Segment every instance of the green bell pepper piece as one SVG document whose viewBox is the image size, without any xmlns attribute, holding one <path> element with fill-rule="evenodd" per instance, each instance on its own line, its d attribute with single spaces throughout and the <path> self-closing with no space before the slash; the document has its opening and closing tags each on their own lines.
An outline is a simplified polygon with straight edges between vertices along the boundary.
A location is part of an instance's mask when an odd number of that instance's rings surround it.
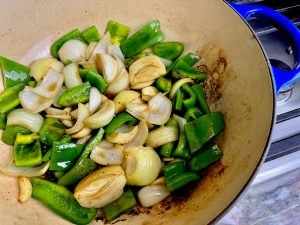
<svg viewBox="0 0 300 225">
<path fill-rule="evenodd" d="M 77 183 L 87 175 L 97 168 L 97 164 L 89 158 L 88 158 L 90 153 L 96 145 L 98 145 L 101 141 L 103 137 L 104 133 L 104 129 L 100 128 L 98 132 L 95 137 L 94 137 L 88 142 L 79 158 L 73 167 L 62 177 L 58 180 L 58 184 L 64 185 L 67 186 L 72 185 Z"/>
<path fill-rule="evenodd" d="M 172 61 L 177 58 L 181 55 L 184 49 L 184 45 L 182 43 L 178 42 L 162 42 L 154 45 L 153 44 L 152 50 L 154 54 L 162 58 L 164 58 Z"/>
<path fill-rule="evenodd" d="M 38 166 L 42 164 L 42 155 L 40 142 L 37 140 L 38 136 L 36 133 L 25 135 L 18 133 L 16 137 L 16 138 L 14 146 L 14 157 L 15 165 L 18 167 L 33 167 Z"/>
<path fill-rule="evenodd" d="M 72 137 L 68 135 L 65 135 L 62 139 L 56 142 L 56 143 L 63 144 L 70 143 L 72 139 Z M 51 158 L 51 154 L 53 149 L 53 145 L 46 153 L 43 157 L 43 162 L 48 162 Z"/>
<path fill-rule="evenodd" d="M 210 144 L 206 145 L 201 149 L 189 160 L 188 165 L 190 170 L 194 171 L 198 171 L 207 167 L 214 162 L 222 158 L 223 154 L 222 152 L 216 144 Z"/>
<path fill-rule="evenodd" d="M 111 221 L 115 219 L 122 214 L 127 211 L 131 209 L 135 206 L 137 205 L 137 203 L 134 195 L 131 189 L 126 189 L 128 190 L 124 190 L 124 191 L 120 197 L 116 200 L 103 207 L 104 216 L 106 220 L 107 221 Z"/>
<path fill-rule="evenodd" d="M 167 180 L 174 176 L 175 176 L 184 172 L 185 172 L 186 168 L 184 161 L 180 160 L 182 161 L 171 162 L 163 167 L 163 172 L 166 179 Z"/>
<path fill-rule="evenodd" d="M 28 86 L 33 87 L 33 88 L 36 87 L 37 83 L 36 81 L 32 80 L 30 81 L 28 81 Z"/>
<path fill-rule="evenodd" d="M 196 96 L 192 89 L 191 88 L 187 83 L 186 83 L 182 85 L 182 88 L 185 93 L 189 95 L 189 98 L 185 98 L 183 101 L 183 105 L 184 105 L 186 109 L 189 109 L 195 106 L 196 102 Z"/>
<path fill-rule="evenodd" d="M 55 178 L 60 179 L 63 175 L 64 177 L 65 171 L 55 171 L 54 174 Z"/>
<path fill-rule="evenodd" d="M 207 103 L 206 99 L 205 92 L 202 86 L 198 84 L 196 84 L 192 86 L 192 89 L 196 96 L 199 104 L 203 112 L 206 114 L 210 113 L 210 110 Z"/>
<path fill-rule="evenodd" d="M 15 86 L 8 88 L 1 93 L 0 94 L 0 113 L 5 113 L 9 111 L 14 108 L 20 104 L 19 96 L 19 92 L 25 88 L 24 84 L 20 83 L 21 84 L 16 84 Z"/>
<path fill-rule="evenodd" d="M 90 69 L 79 69 L 79 73 L 81 78 L 86 81 L 87 81 L 93 86 L 97 88 L 101 93 L 105 93 L 108 87 L 108 83 L 104 79 L 97 71 L 97 70 L 93 68 L 88 68 Z"/>
<path fill-rule="evenodd" d="M 156 83 L 155 83 L 157 88 L 162 91 L 166 93 L 169 93 L 170 92 L 172 87 L 172 83 L 171 80 L 167 79 L 163 77 L 158 77 L 160 78 L 156 79 Z"/>
<path fill-rule="evenodd" d="M 193 172 L 183 172 L 171 177 L 170 178 L 166 180 L 166 183 L 167 187 L 171 192 L 176 190 L 184 186 L 189 183 L 198 181 L 200 178 L 200 176 Z"/>
<path fill-rule="evenodd" d="M 175 143 L 177 142 L 173 141 L 175 142 L 171 142 L 167 143 L 160 147 L 159 154 L 163 157 L 167 158 L 171 157 L 173 149 L 175 148 Z M 170 119 L 166 124 L 166 126 L 174 127 L 178 130 L 179 129 L 178 124 L 174 118 Z"/>
<path fill-rule="evenodd" d="M 92 26 L 88 28 L 82 32 L 82 36 L 85 40 L 86 41 L 89 43 L 93 42 L 97 42 L 99 41 L 101 37 L 99 32 L 96 26 Z"/>
<path fill-rule="evenodd" d="M 90 92 L 91 86 L 89 82 L 85 82 L 85 83 L 69 89 L 62 94 L 59 98 L 57 103 L 62 106 L 67 107 L 71 106 L 76 105 L 79 103 L 84 103 L 88 102 L 89 98 L 89 94 Z"/>
<path fill-rule="evenodd" d="M 79 155 L 80 155 L 83 145 L 79 144 L 71 143 L 62 144 L 55 142 L 54 143 L 53 148 L 51 153 L 51 157 L 49 170 L 62 171 L 66 171 L 70 169 Z"/>
<path fill-rule="evenodd" d="M 22 84 L 25 86 L 30 79 L 29 72 L 29 68 L 26 66 L 6 58 L 2 56 L 0 56 L 0 75 L 2 70 L 4 87 L 6 89 L 10 87 L 14 87 L 15 85 Z"/>
<path fill-rule="evenodd" d="M 7 126 L 4 131 L 2 137 L 2 141 L 6 144 L 13 146 L 15 142 L 16 137 L 18 133 L 25 135 L 33 133 L 28 129 L 17 125 L 9 125 L 11 126 Z"/>
<path fill-rule="evenodd" d="M 109 134 L 113 132 L 118 128 L 124 124 L 127 124 L 131 126 L 136 125 L 138 121 L 133 116 L 126 112 L 123 112 L 114 117 L 112 121 L 105 127 L 105 130 L 106 134 Z"/>
<path fill-rule="evenodd" d="M 87 208 L 80 206 L 72 193 L 66 188 L 49 181 L 35 177 L 31 179 L 32 185 L 32 197 L 40 201 L 44 204 L 49 208 L 62 217 L 66 219 L 75 224 L 84 225 L 89 223 L 95 218 L 97 210 L 94 208 Z"/>
<path fill-rule="evenodd" d="M 64 126 L 60 121 L 59 119 L 47 117 L 44 121 L 44 122 L 39 132 L 40 140 L 43 144 L 49 145 L 51 146 L 53 145 L 55 141 L 57 141 L 61 139 L 65 131 L 65 127 Z"/>
<path fill-rule="evenodd" d="M 187 138 L 191 152 L 194 153 L 197 151 L 206 143 L 221 132 L 224 128 L 225 126 L 223 118 L 221 112 L 214 112 L 207 114 L 197 119 L 192 122 L 188 123 L 184 126 Z"/>
<path fill-rule="evenodd" d="M 65 175 L 60 178 L 59 179 L 57 183 L 61 185 L 68 186 L 76 184 L 86 176 L 96 169 L 98 165 L 94 161 L 89 158 L 80 158 L 75 164 Z"/>
<path fill-rule="evenodd" d="M 189 78 L 199 81 L 203 81 L 206 79 L 207 75 L 207 73 L 205 72 L 200 72 L 196 70 L 191 66 L 187 63 L 182 60 L 180 60 L 174 67 L 172 71 L 172 77 L 176 79 Z"/>
<path fill-rule="evenodd" d="M 181 58 L 177 58 L 173 63 L 166 68 L 168 74 L 170 72 L 179 61 L 183 61 L 189 65 L 192 66 L 200 60 L 200 57 L 198 55 L 191 53 L 187 53 L 186 55 Z"/>
<path fill-rule="evenodd" d="M 111 20 L 109 20 L 106 29 L 106 33 L 107 31 L 110 33 L 111 39 L 110 39 L 112 44 L 115 44 L 120 45 L 120 43 L 124 41 L 127 37 L 130 31 L 130 27 L 127 26 L 119 23 L 115 21 Z"/>
<path fill-rule="evenodd" d="M 204 115 L 202 111 L 199 108 L 195 107 L 191 107 L 193 108 L 189 108 L 185 114 L 184 117 L 187 121 L 187 122 L 191 122 L 200 117 Z"/>
<path fill-rule="evenodd" d="M 175 107 L 174 105 L 175 110 L 180 111 L 181 111 L 183 107 L 181 106 L 183 106 L 184 94 L 181 88 L 177 91 L 174 101 L 175 101 Z"/>
<path fill-rule="evenodd" d="M 174 158 L 175 157 L 183 158 L 187 159 L 190 158 L 191 154 L 190 150 L 188 146 L 186 134 L 183 132 L 181 132 L 179 138 L 179 140 L 177 146 L 172 154 Z"/>
<path fill-rule="evenodd" d="M 58 58 L 59 58 L 58 52 L 60 48 L 61 48 L 64 43 L 72 39 L 74 39 L 79 40 L 85 42 L 83 38 L 79 29 L 77 28 L 76 28 L 63 36 L 54 42 L 51 46 L 50 50 L 53 57 Z"/>
<path fill-rule="evenodd" d="M 164 39 L 164 35 L 160 30 L 160 24 L 158 20 L 155 20 L 150 22 L 143 27 L 127 39 L 121 43 L 120 47 L 122 51 L 122 52 L 126 58 L 134 55 L 141 52 L 147 48 L 163 40 Z"/>
<path fill-rule="evenodd" d="M 6 126 L 7 118 L 7 113 L 0 113 L 0 130 L 4 130 Z"/>
</svg>

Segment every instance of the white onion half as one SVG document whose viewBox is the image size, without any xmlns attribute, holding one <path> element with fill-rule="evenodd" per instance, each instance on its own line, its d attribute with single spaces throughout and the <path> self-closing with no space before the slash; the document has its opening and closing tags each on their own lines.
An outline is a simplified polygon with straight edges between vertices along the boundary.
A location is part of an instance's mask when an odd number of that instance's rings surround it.
<svg viewBox="0 0 300 225">
<path fill-rule="evenodd" d="M 59 57 L 64 64 L 66 64 L 67 61 L 70 60 L 73 62 L 77 62 L 85 60 L 86 58 L 87 45 L 81 41 L 73 39 L 66 41 L 61 47 L 58 52 Z"/>
<path fill-rule="evenodd" d="M 68 65 L 63 69 L 64 81 L 66 87 L 69 88 L 75 87 L 83 83 L 79 75 L 78 66 L 76 63 L 72 63 Z"/>
<path fill-rule="evenodd" d="M 170 195 L 171 193 L 166 186 L 167 185 L 148 185 L 150 186 L 146 186 L 140 189 L 137 195 L 138 195 L 139 202 L 140 202 L 143 207 L 149 207 L 154 205 L 158 203 Z"/>
</svg>

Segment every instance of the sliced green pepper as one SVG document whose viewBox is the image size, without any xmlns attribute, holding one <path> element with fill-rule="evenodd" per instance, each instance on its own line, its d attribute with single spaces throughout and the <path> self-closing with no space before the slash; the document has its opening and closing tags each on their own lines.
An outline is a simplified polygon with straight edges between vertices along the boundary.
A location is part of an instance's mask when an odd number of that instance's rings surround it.
<svg viewBox="0 0 300 225">
<path fill-rule="evenodd" d="M 130 37 L 121 43 L 120 47 L 125 57 L 130 57 L 136 54 L 141 52 L 147 48 L 163 40 L 164 39 L 164 35 L 160 30 L 160 24 L 158 20 L 155 20 L 150 22 L 143 27 L 135 33 Z"/>
<path fill-rule="evenodd" d="M 120 45 L 120 43 L 126 39 L 130 31 L 130 27 L 127 26 L 119 23 L 115 21 L 111 20 L 109 20 L 106 29 L 106 33 L 107 31 L 110 33 L 111 39 L 110 39 L 112 44 L 115 44 Z"/>
<path fill-rule="evenodd" d="M 107 90 L 108 86 L 108 84 L 104 79 L 97 71 L 97 70 L 93 68 L 88 68 L 90 69 L 79 69 L 79 73 L 81 78 L 86 81 L 88 81 L 91 85 L 95 87 L 102 93 L 103 93 Z"/>
<path fill-rule="evenodd" d="M 198 55 L 191 53 L 187 53 L 186 55 L 181 58 L 177 58 L 173 63 L 166 68 L 168 74 L 168 72 L 170 72 L 179 61 L 183 61 L 189 65 L 192 66 L 200 60 L 200 57 Z"/>
<path fill-rule="evenodd" d="M 76 184 L 86 176 L 96 169 L 98 165 L 94 161 L 89 158 L 81 158 L 83 159 L 79 159 L 71 169 L 59 179 L 57 183 L 61 185 L 68 186 Z"/>
<path fill-rule="evenodd" d="M 9 111 L 14 108 L 20 104 L 19 96 L 19 92 L 25 87 L 24 84 L 20 83 L 21 84 L 16 84 L 15 86 L 8 88 L 1 93 L 0 94 L 0 113 L 5 113 Z"/>
<path fill-rule="evenodd" d="M 187 63 L 182 60 L 180 60 L 174 67 L 172 71 L 172 77 L 176 79 L 189 78 L 199 81 L 203 81 L 206 79 L 207 75 L 207 73 L 205 72 L 200 72 L 196 70 L 191 66 Z"/>
<path fill-rule="evenodd" d="M 174 176 L 178 175 L 176 174 L 180 174 L 184 172 L 185 172 L 186 168 L 184 161 L 180 160 L 182 161 L 171 162 L 163 167 L 163 171 L 164 175 L 167 180 Z"/>
<path fill-rule="evenodd" d="M 66 171 L 56 171 L 55 170 L 54 175 L 57 179 L 60 179 L 63 175 L 64 177 L 65 172 Z"/>
<path fill-rule="evenodd" d="M 157 88 L 162 91 L 166 93 L 170 92 L 172 87 L 172 83 L 171 80 L 167 79 L 163 77 L 158 77 L 160 78 L 156 79 L 156 83 L 155 83 Z"/>
<path fill-rule="evenodd" d="M 131 126 L 135 125 L 138 121 L 133 116 L 126 112 L 123 112 L 114 117 L 112 121 L 105 127 L 105 130 L 106 134 L 109 134 L 113 132 L 119 127 L 126 123 L 127 124 Z"/>
<path fill-rule="evenodd" d="M 191 107 L 193 108 L 189 108 L 185 114 L 184 117 L 187 121 L 187 122 L 191 122 L 200 117 L 204 115 L 202 111 L 199 108 L 195 107 Z"/>
<path fill-rule="evenodd" d="M 33 167 L 38 166 L 43 163 L 42 162 L 42 155 L 40 142 L 37 140 L 38 136 L 36 133 L 25 135 L 18 133 L 16 137 L 15 143 L 14 146 L 14 160 L 17 167 Z"/>
<path fill-rule="evenodd" d="M 196 102 L 196 96 L 192 89 L 191 88 L 187 83 L 186 83 L 182 85 L 182 88 L 185 93 L 189 95 L 189 98 L 185 98 L 183 101 L 183 105 L 184 105 L 186 109 L 189 109 L 195 106 Z"/>
<path fill-rule="evenodd" d="M 66 188 L 49 181 L 38 178 L 32 178 L 31 183 L 32 181 L 32 197 L 40 201 L 52 210 L 62 217 L 68 220 L 73 223 L 81 225 L 87 224 L 95 218 L 97 210 L 93 208 L 85 208 L 79 205 L 73 194 Z"/>
<path fill-rule="evenodd" d="M 90 153 L 95 146 L 100 143 L 103 137 L 104 133 L 104 129 L 100 128 L 98 132 L 95 137 L 94 137 L 88 142 L 79 158 L 73 167 L 62 177 L 58 180 L 58 184 L 61 184 L 67 186 L 72 185 L 77 183 L 87 175 L 97 168 L 97 164 L 89 158 L 88 157 Z"/>
<path fill-rule="evenodd" d="M 29 68 L 26 66 L 6 58 L 2 56 L 0 56 L 0 73 L 2 70 L 4 87 L 6 89 L 10 87 L 14 87 L 15 85 L 22 84 L 25 86 L 30 79 L 29 72 Z"/>
<path fill-rule="evenodd" d="M 83 145 L 79 144 L 71 143 L 62 144 L 55 142 L 54 143 L 53 148 L 51 153 L 51 157 L 49 170 L 62 171 L 66 171 L 70 169 L 79 155 L 80 155 Z"/>
<path fill-rule="evenodd" d="M 62 94 L 59 98 L 57 103 L 62 106 L 67 107 L 71 106 L 76 105 L 79 103 L 84 103 L 88 102 L 89 98 L 89 94 L 90 92 L 91 86 L 89 82 L 85 82 L 85 83 L 69 89 Z"/>
<path fill-rule="evenodd" d="M 223 154 L 222 152 L 216 144 L 209 144 L 205 146 L 200 150 L 192 157 L 188 163 L 190 170 L 194 171 L 198 171 L 207 167 L 214 162 L 222 158 Z"/>
<path fill-rule="evenodd" d="M 207 114 L 197 119 L 192 122 L 188 123 L 184 126 L 187 138 L 191 152 L 194 153 L 197 151 L 206 143 L 221 132 L 224 128 L 225 126 L 223 118 L 221 112 L 214 112 Z"/>
<path fill-rule="evenodd" d="M 44 121 L 44 122 L 39 132 L 40 140 L 43 144 L 46 144 L 52 146 L 54 142 L 60 140 L 62 137 L 65 131 L 65 127 L 64 126 L 60 121 L 59 119 L 47 117 Z"/>
<path fill-rule="evenodd" d="M 135 206 L 137 205 L 137 203 L 134 195 L 131 189 L 126 189 L 118 199 L 110 203 L 104 207 L 103 206 L 103 210 L 106 221 L 111 221 L 113 220 L 125 212 L 131 209 Z"/>
<path fill-rule="evenodd" d="M 181 88 L 176 92 L 175 100 L 174 98 L 175 104 L 175 110 L 180 111 L 181 111 L 183 107 L 181 106 L 183 106 L 184 94 Z"/>
<path fill-rule="evenodd" d="M 152 49 L 154 54 L 158 56 L 172 61 L 177 58 L 181 55 L 184 49 L 184 45 L 182 43 L 178 42 L 163 42 L 153 45 Z"/>
<path fill-rule="evenodd" d="M 6 126 L 7 118 L 7 113 L 0 113 L 0 130 L 4 130 Z"/>
<path fill-rule="evenodd" d="M 200 176 L 193 172 L 183 172 L 169 178 L 166 183 L 167 184 L 167 188 L 171 191 L 174 191 L 184 186 L 189 183 L 197 181 L 200 179 Z"/>
<path fill-rule="evenodd" d="M 79 29 L 77 28 L 76 28 L 63 36 L 54 42 L 51 46 L 50 50 L 53 57 L 58 58 L 59 58 L 58 52 L 60 48 L 61 48 L 64 43 L 72 39 L 76 39 L 85 42 L 83 38 Z"/>
<path fill-rule="evenodd" d="M 171 157 L 173 149 L 175 148 L 175 143 L 177 142 L 170 142 L 168 143 L 167 143 L 162 146 L 161 147 L 159 151 L 159 154 L 163 157 L 167 158 Z M 178 124 L 174 118 L 173 118 L 169 120 L 166 125 L 167 126 L 175 127 L 178 130 L 179 129 Z"/>
<path fill-rule="evenodd" d="M 37 83 L 35 80 L 30 80 L 32 81 L 28 81 L 28 86 L 32 87 L 36 87 Z"/>
<path fill-rule="evenodd" d="M 188 146 L 186 134 L 183 132 L 181 132 L 179 138 L 178 144 L 173 153 L 171 154 L 175 157 L 183 158 L 187 159 L 190 158 L 191 154 L 190 150 Z"/>
<path fill-rule="evenodd" d="M 99 32 L 96 26 L 92 26 L 88 28 L 82 32 L 82 36 L 85 40 L 86 41 L 89 43 L 93 42 L 97 42 L 99 41 L 101 37 Z"/>
<path fill-rule="evenodd" d="M 28 129 L 17 125 L 9 125 L 11 126 L 7 126 L 4 131 L 2 137 L 2 141 L 6 144 L 13 146 L 15 142 L 16 137 L 18 133 L 22 134 L 24 135 L 33 133 Z"/>
<path fill-rule="evenodd" d="M 207 103 L 206 99 L 205 92 L 202 86 L 198 84 L 196 84 L 192 86 L 192 90 L 193 90 L 197 98 L 199 104 L 203 112 L 206 114 L 210 113 L 210 110 Z"/>
</svg>

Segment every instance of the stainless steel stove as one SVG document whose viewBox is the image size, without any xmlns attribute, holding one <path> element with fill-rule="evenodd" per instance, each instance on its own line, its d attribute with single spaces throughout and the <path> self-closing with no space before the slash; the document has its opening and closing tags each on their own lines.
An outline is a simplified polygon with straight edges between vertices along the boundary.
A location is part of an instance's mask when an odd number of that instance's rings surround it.
<svg viewBox="0 0 300 225">
<path fill-rule="evenodd" d="M 300 225 L 300 81 L 296 81 L 295 83 L 281 89 L 280 93 L 277 97 L 277 120 L 272 137 L 272 143 L 265 162 L 251 186 L 233 209 L 220 221 L 216 224 L 223 225 L 270 225 Z M 261 20 L 252 18 L 247 21 L 255 32 L 262 44 L 272 65 L 284 70 L 289 70 L 294 67 L 295 61 L 293 54 L 293 50 L 285 36 L 273 26 Z M 231 0 L 230 2 L 241 4 L 254 4 L 266 6 L 275 10 L 281 13 L 289 19 L 300 29 L 300 0 Z"/>
</svg>

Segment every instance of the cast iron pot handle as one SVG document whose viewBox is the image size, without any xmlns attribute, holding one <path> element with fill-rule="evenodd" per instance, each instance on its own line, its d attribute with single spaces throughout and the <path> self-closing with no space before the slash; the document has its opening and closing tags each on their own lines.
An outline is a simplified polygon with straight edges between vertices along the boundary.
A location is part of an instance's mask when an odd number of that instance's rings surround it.
<svg viewBox="0 0 300 225">
<path fill-rule="evenodd" d="M 300 79 L 300 32 L 298 29 L 291 21 L 281 14 L 269 8 L 263 6 L 255 5 L 239 5 L 232 3 L 229 4 L 245 19 L 247 19 L 251 17 L 261 19 L 269 22 L 283 33 L 289 40 L 293 50 L 295 58 L 295 65 L 293 69 L 289 71 L 284 71 L 280 70 L 273 66 L 272 67 L 276 89 L 277 95 L 280 89 L 280 88 L 284 86 L 292 83 L 299 79 Z"/>
</svg>

